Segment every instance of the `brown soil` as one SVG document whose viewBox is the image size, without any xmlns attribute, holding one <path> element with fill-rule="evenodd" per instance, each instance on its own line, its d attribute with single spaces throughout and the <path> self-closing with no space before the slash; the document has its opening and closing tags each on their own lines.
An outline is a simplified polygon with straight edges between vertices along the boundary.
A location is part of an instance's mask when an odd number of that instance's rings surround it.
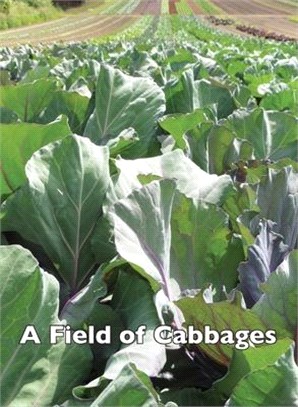
<svg viewBox="0 0 298 407">
<path fill-rule="evenodd" d="M 254 0 L 254 2 L 261 4 L 265 6 L 268 6 L 277 10 L 282 14 L 288 14 L 293 15 L 298 14 L 298 2 L 296 6 L 292 5 L 292 4 L 277 0 Z"/>
<path fill-rule="evenodd" d="M 276 1 L 271 8 L 269 4 L 270 0 L 266 1 L 266 4 L 260 4 L 259 0 L 255 1 L 251 0 L 211 0 L 214 4 L 223 10 L 223 12 L 233 17 L 233 19 L 242 24 L 262 29 L 269 32 L 273 32 L 286 35 L 286 36 L 298 38 L 298 33 L 297 24 L 289 20 L 291 13 L 289 8 L 285 7 L 282 13 L 280 8 L 277 8 Z"/>
<path fill-rule="evenodd" d="M 94 14 L 85 9 L 80 13 L 69 12 L 61 19 L 35 25 L 2 31 L 0 31 L 0 46 L 13 46 L 20 44 L 29 43 L 33 45 L 40 43 L 45 44 L 62 41 L 68 42 L 73 41 L 79 41 L 98 37 L 118 32 L 125 28 L 130 24 L 133 24 L 141 15 L 160 15 L 161 7 L 161 0 L 141 0 L 134 10 L 129 14 L 110 15 L 106 14 Z"/>
<path fill-rule="evenodd" d="M 287 15 L 291 14 L 286 7 L 283 11 L 274 7 L 272 7 L 267 4 L 262 4 L 257 1 L 249 0 L 212 0 L 212 2 L 221 9 L 228 14 L 233 15 Z"/>
<path fill-rule="evenodd" d="M 176 4 L 174 4 L 178 1 L 176 0 L 169 0 L 169 13 L 170 15 L 177 14 Z"/>
<path fill-rule="evenodd" d="M 68 33 L 63 35 L 59 40 L 66 41 L 73 41 L 74 35 L 77 41 L 80 41 L 95 38 L 100 36 L 114 33 L 124 28 L 135 21 L 138 17 L 129 15 L 124 15 L 122 16 L 113 16 L 103 22 L 95 24 L 91 27 L 89 26 L 74 33 Z M 90 32 L 90 28 L 92 28 L 92 35 Z"/>
<path fill-rule="evenodd" d="M 48 22 L 20 28 L 0 31 L 0 46 L 13 46 L 19 44 L 30 43 L 33 45 L 40 43 L 50 43 L 62 41 L 70 42 L 84 40 L 118 32 L 135 22 L 142 15 L 160 15 L 161 9 L 161 0 L 141 0 L 131 14 L 125 15 L 120 14 L 116 16 L 99 14 L 95 15 L 85 9 L 79 13 L 77 8 L 75 14 L 67 14 L 61 19 Z M 269 32 L 274 32 L 298 38 L 297 24 L 288 20 L 294 7 L 281 4 L 278 0 L 209 0 L 223 10 L 223 13 L 231 15 L 233 19 L 238 23 L 263 29 Z M 202 15 L 203 13 L 200 7 L 197 5 L 196 0 L 188 0 L 188 4 L 196 15 Z M 179 0 L 169 0 L 169 10 L 170 14 L 177 14 L 175 3 Z M 217 27 L 221 29 L 240 33 L 234 26 L 222 27 Z"/>
<path fill-rule="evenodd" d="M 204 14 L 200 7 L 199 6 L 195 1 L 196 0 L 188 0 L 188 4 L 189 6 L 192 10 L 195 15 L 200 15 Z"/>
<path fill-rule="evenodd" d="M 0 33 L 0 46 L 13 46 L 19 44 L 29 43 L 35 45 L 40 43 L 45 44 L 62 41 L 68 42 L 75 41 L 80 41 L 114 33 L 124 28 L 138 19 L 138 16 L 126 15 L 118 16 L 84 15 L 84 19 L 82 15 L 75 17 L 69 17 L 53 22 L 4 31 Z"/>
<path fill-rule="evenodd" d="M 137 7 L 134 9 L 133 14 L 140 15 L 153 15 L 157 16 L 160 15 L 161 9 L 161 0 L 141 0 Z"/>
</svg>

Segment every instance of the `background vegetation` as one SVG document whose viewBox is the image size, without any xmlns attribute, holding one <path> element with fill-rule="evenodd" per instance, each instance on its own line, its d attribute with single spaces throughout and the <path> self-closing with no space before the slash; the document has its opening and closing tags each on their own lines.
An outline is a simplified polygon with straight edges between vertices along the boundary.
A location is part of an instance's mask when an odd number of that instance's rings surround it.
<svg viewBox="0 0 298 407">
<path fill-rule="evenodd" d="M 62 14 L 62 11 L 57 8 L 53 6 L 51 0 L 0 0 L 0 29 L 3 29 L 22 26 L 45 21 L 58 17 Z"/>
</svg>

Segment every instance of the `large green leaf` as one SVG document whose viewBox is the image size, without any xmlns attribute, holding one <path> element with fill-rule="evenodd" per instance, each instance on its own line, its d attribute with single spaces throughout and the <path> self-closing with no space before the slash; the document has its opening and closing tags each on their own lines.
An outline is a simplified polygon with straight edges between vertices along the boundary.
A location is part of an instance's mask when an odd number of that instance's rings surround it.
<svg viewBox="0 0 298 407">
<path fill-rule="evenodd" d="M 245 140 L 237 139 L 232 131 L 224 126 L 220 125 L 213 125 L 207 122 L 203 123 L 187 132 L 185 137 L 187 141 L 189 154 L 194 162 L 209 173 L 221 174 L 230 169 L 232 164 L 241 160 L 247 161 L 253 157 L 253 147 Z"/>
<path fill-rule="evenodd" d="M 96 146 L 84 137 L 72 136 L 47 145 L 35 153 L 26 166 L 27 183 L 4 203 L 4 209 L 5 217 L 3 225 L 3 230 L 14 230 L 20 233 L 24 238 L 40 244 L 51 260 L 64 280 L 74 293 L 80 288 L 95 266 L 95 260 L 91 250 L 91 239 L 93 230 L 102 211 L 102 204 L 110 181 L 108 163 L 108 148 Z"/>
<path fill-rule="evenodd" d="M 157 121 L 165 111 L 165 99 L 162 91 L 150 78 L 131 77 L 112 67 L 103 65 L 101 68 L 96 88 L 96 103 L 94 112 L 90 117 L 87 123 L 84 134 L 97 144 L 106 144 L 111 138 L 115 138 L 126 128 L 133 127 L 136 131 L 140 139 L 138 147 L 138 154 L 145 154 L 149 145 L 152 141 L 157 125 Z"/>
<path fill-rule="evenodd" d="M 234 113 L 225 121 L 223 125 L 232 132 L 237 138 L 244 139 L 250 142 L 254 149 L 255 159 L 261 159 L 278 160 L 287 157 L 297 161 L 297 121 L 295 117 L 289 113 L 274 111 L 267 111 L 260 108 L 253 110 L 239 110 Z"/>
<path fill-rule="evenodd" d="M 1 141 L 0 156 L 1 162 L 0 185 L 1 195 L 7 195 L 11 193 L 23 184 L 26 180 L 25 173 L 25 164 L 34 152 L 43 146 L 49 143 L 62 138 L 70 134 L 71 132 L 65 116 L 51 123 L 45 125 L 30 123 L 14 123 L 1 125 Z"/>
<path fill-rule="evenodd" d="M 162 152 L 170 151 L 177 147 L 182 149 L 189 158 L 201 168 L 210 173 L 221 174 L 230 169 L 233 163 L 242 160 L 248 160 L 253 158 L 253 146 L 246 140 L 236 139 L 233 132 L 221 126 L 215 125 L 216 119 L 216 106 L 209 106 L 211 107 L 196 110 L 191 113 L 183 114 L 176 114 L 164 116 L 160 121 L 160 126 L 164 129 L 168 131 L 171 135 L 164 140 L 162 144 Z"/>
<path fill-rule="evenodd" d="M 101 264 L 109 261 L 113 259 L 117 254 L 114 242 L 113 235 L 113 228 L 112 223 L 105 214 L 98 220 L 95 227 L 93 235 L 91 239 L 92 248 L 94 256 L 98 264 Z"/>
<path fill-rule="evenodd" d="M 18 117 L 16 113 L 12 110 L 8 108 L 1 106 L 0 107 L 0 123 L 14 123 L 18 121 Z"/>
<path fill-rule="evenodd" d="M 279 111 L 288 110 L 294 114 L 297 114 L 298 107 L 297 104 L 297 91 L 289 89 L 284 90 L 277 93 L 268 94 L 261 100 L 260 106 L 268 110 L 277 110 Z"/>
<path fill-rule="evenodd" d="M 53 93 L 52 100 L 46 108 L 44 113 L 39 121 L 43 123 L 47 123 L 53 120 L 57 117 L 62 114 L 67 116 L 69 121 L 69 125 L 73 133 L 82 135 L 86 123 L 89 104 L 90 98 L 82 95 L 77 92 L 71 92 L 63 90 L 60 90 Z"/>
<path fill-rule="evenodd" d="M 107 380 L 115 380 L 121 373 L 122 369 L 126 367 L 128 363 L 132 363 L 140 370 L 151 376 L 156 376 L 163 367 L 166 362 L 166 358 L 165 347 L 154 340 L 153 335 L 153 331 L 160 323 L 156 306 L 154 300 L 154 294 L 148 282 L 131 268 L 127 270 L 121 268 L 116 275 L 116 281 L 110 305 L 102 304 L 96 306 L 87 321 L 88 323 L 92 322 L 98 329 L 102 327 L 107 323 L 111 325 L 112 335 L 113 340 L 111 344 L 96 346 L 92 346 L 95 356 L 95 360 L 103 359 L 110 355 L 103 375 L 84 386 L 78 386 L 74 391 L 74 395 L 83 399 L 93 398 L 97 396 L 102 392 Z M 121 331 L 126 330 L 136 331 L 140 325 L 145 325 L 145 333 L 142 343 L 120 344 L 119 337 Z M 111 356 L 111 349 L 115 352 Z M 117 349 L 121 344 L 121 349 Z"/>
<path fill-rule="evenodd" d="M 276 224 L 275 231 L 284 237 L 284 242 L 288 245 L 290 249 L 297 247 L 298 223 L 298 174 L 294 172 L 293 167 L 289 166 L 280 170 L 276 170 L 269 168 L 265 177 L 262 178 L 257 189 L 257 204 L 260 208 L 260 217 L 274 221 Z"/>
<path fill-rule="evenodd" d="M 87 85 L 90 90 L 94 90 L 96 80 L 98 77 L 101 66 L 99 61 L 102 61 L 102 56 L 97 53 L 96 58 L 97 60 L 93 59 L 90 55 L 86 58 L 85 50 L 76 44 L 73 49 L 69 49 L 70 54 L 68 54 L 67 58 L 60 59 L 60 63 L 56 64 L 59 60 L 53 63 L 54 66 L 51 70 L 51 74 L 62 81 L 64 83 L 67 90 L 76 89 L 80 88 L 82 84 Z M 58 52 L 64 53 L 66 50 L 62 48 Z"/>
<path fill-rule="evenodd" d="M 121 315 L 108 304 L 100 303 L 97 302 L 85 322 L 86 325 L 92 325 L 96 331 L 100 330 L 104 330 L 107 326 L 111 326 L 111 339 L 109 343 L 102 344 L 96 342 L 90 345 L 93 355 L 93 366 L 92 377 L 100 375 L 100 381 L 109 380 L 102 376 L 104 372 L 108 359 L 114 355 L 119 350 L 121 345 L 120 336 L 121 332 L 126 329 L 125 324 L 121 317 Z M 91 389 L 96 395 L 100 392 L 97 387 Z M 88 390 L 81 385 L 81 389 L 84 389 L 84 392 L 88 394 Z M 121 364 L 119 363 L 117 367 L 121 370 Z"/>
<path fill-rule="evenodd" d="M 229 219 L 225 212 L 217 206 L 213 204 L 208 204 L 200 200 L 190 199 L 181 195 L 179 200 L 174 207 L 171 221 L 172 229 L 171 260 L 171 276 L 178 282 L 181 289 L 196 289 L 204 287 L 211 282 L 216 290 L 216 298 L 219 299 L 225 295 L 222 291 L 224 286 L 228 292 L 236 286 L 238 277 L 237 268 L 240 262 L 244 260 L 244 256 L 241 239 L 232 235 L 229 226 Z"/>
<path fill-rule="evenodd" d="M 242 302 L 242 298 L 239 291 L 229 300 L 213 303 L 206 300 L 207 292 L 201 291 L 196 297 L 182 298 L 175 303 L 181 310 L 185 319 L 185 327 L 192 325 L 196 329 L 203 331 L 205 326 L 209 325 L 211 329 L 221 333 L 227 330 L 232 331 L 234 335 L 241 330 L 247 330 L 246 334 L 253 330 L 266 331 L 266 326 L 254 312 L 243 307 Z M 233 349 L 237 344 L 237 339 L 235 335 L 235 344 L 222 343 L 210 344 L 202 342 L 197 346 L 213 359 L 222 364 L 228 365 L 231 359 L 233 353 Z M 239 342 L 243 350 L 249 345 L 241 340 Z"/>
<path fill-rule="evenodd" d="M 297 276 L 298 270 L 297 266 L 298 262 L 298 250 L 296 250 L 291 252 L 287 258 L 274 273 L 271 274 L 265 283 L 261 284 L 260 287 L 264 294 L 254 306 L 252 309 L 268 326 L 277 331 L 278 335 L 288 336 L 294 338 L 297 326 L 297 284 L 298 280 Z"/>
<path fill-rule="evenodd" d="M 109 148 L 111 157 L 116 157 L 119 155 L 124 158 L 129 158 L 131 154 L 131 147 L 139 141 L 139 138 L 133 128 L 129 128 L 124 130 L 115 138 L 109 140 L 106 144 Z"/>
<path fill-rule="evenodd" d="M 119 200 L 109 211 L 114 223 L 115 242 L 118 253 L 127 261 L 137 268 L 141 273 L 149 278 L 153 287 L 156 290 L 161 286 L 170 300 L 172 296 L 169 285 L 170 248 L 171 240 L 170 222 L 172 205 L 175 189 L 174 182 L 170 180 L 163 180 L 161 181 L 155 181 L 139 189 L 135 190 L 126 198 Z"/>
<path fill-rule="evenodd" d="M 87 378 L 91 367 L 91 352 L 88 345 L 67 345 L 61 341 L 54 345 L 49 344 L 49 331 L 51 324 L 63 325 L 58 318 L 58 310 L 59 286 L 57 280 L 52 276 L 40 269 L 36 260 L 29 251 L 19 246 L 0 246 L 1 265 L 0 269 L 1 283 L 0 297 L 1 303 L 1 404 L 19 407 L 35 405 L 46 406 L 56 402 L 61 402 L 71 395 L 72 388 Z M 23 345 L 19 343 L 27 325 L 33 325 L 40 340 L 40 344 L 29 341 Z"/>
<path fill-rule="evenodd" d="M 117 66 L 122 70 L 136 77 L 139 76 L 152 76 L 158 68 L 158 64 L 149 56 L 148 52 L 142 51 L 137 50 L 139 49 L 127 47 L 126 52 L 119 57 L 119 53 L 117 56 L 118 57 Z"/>
<path fill-rule="evenodd" d="M 39 65 L 33 68 L 34 69 L 29 69 L 22 78 L 19 83 L 22 84 L 35 82 L 33 81 L 44 78 L 48 78 L 51 70 L 51 65 L 48 60 L 48 64 L 47 66 Z"/>
<path fill-rule="evenodd" d="M 144 372 L 150 376 L 155 376 L 160 372 L 166 361 L 165 347 L 154 340 L 153 335 L 153 331 L 160 323 L 153 297 L 154 294 L 147 280 L 131 270 L 128 271 L 120 270 L 115 288 L 113 294 L 111 305 L 118 314 L 126 329 L 131 330 L 135 332 L 140 325 L 145 325 L 146 329 L 143 344 L 132 343 L 131 345 L 122 345 L 121 349 L 109 359 L 103 376 L 109 379 L 114 379 L 120 372 L 127 363 L 134 363 L 138 369 Z"/>
<path fill-rule="evenodd" d="M 208 147 L 208 139 L 209 135 L 212 130 L 216 130 L 217 128 L 213 123 L 209 122 L 203 122 L 195 127 L 187 131 L 184 138 L 187 148 L 187 152 L 190 157 L 195 164 L 208 173 L 212 173 L 211 167 L 214 167 L 213 163 L 219 161 L 220 166 L 222 164 L 221 160 L 216 159 L 218 154 L 223 155 L 222 147 L 224 147 L 224 143 L 222 142 L 222 138 L 226 139 L 225 135 L 218 137 L 218 139 L 221 149 L 211 151 Z M 226 146 L 230 144 L 233 139 L 228 133 L 228 142 Z M 216 153 L 216 157 L 213 156 L 212 153 Z"/>
<path fill-rule="evenodd" d="M 297 84 L 298 68 L 298 62 L 296 57 L 290 57 L 289 59 L 288 55 L 285 55 L 284 58 L 279 58 L 276 64 L 276 74 L 282 78 L 287 82 L 290 82 L 295 77 L 294 81 L 295 81 L 295 79 Z"/>
<path fill-rule="evenodd" d="M 195 80 L 193 69 L 191 68 L 184 72 L 176 83 L 168 85 L 165 89 L 167 105 L 167 113 L 189 113 L 197 109 L 203 108 L 212 105 L 217 104 L 218 118 L 223 118 L 231 114 L 236 107 L 236 105 L 229 88 L 225 85 L 212 79 L 206 80 L 207 79 Z"/>
<path fill-rule="evenodd" d="M 207 405 L 222 405 L 231 395 L 235 387 L 240 380 L 252 372 L 274 365 L 282 355 L 286 353 L 292 345 L 293 342 L 288 337 L 277 341 L 276 343 L 268 345 L 263 345 L 259 347 L 252 347 L 245 350 L 240 350 L 234 349 L 230 365 L 227 374 L 222 378 L 216 381 L 210 389 L 205 392 L 205 400 L 209 400 Z"/>
<path fill-rule="evenodd" d="M 16 86 L 9 85 L 2 87 L 0 95 L 0 105 L 10 109 L 14 111 L 23 122 L 38 122 L 38 119 L 43 110 L 48 106 L 51 101 L 53 96 L 53 92 L 59 88 L 56 80 L 50 79 L 40 79 L 30 83 L 20 84 Z"/>
<path fill-rule="evenodd" d="M 152 407 L 158 405 L 159 397 L 154 388 L 149 378 L 146 374 L 139 370 L 132 364 L 127 364 L 121 371 L 115 380 L 109 384 L 96 400 L 92 403 L 90 407 L 102 407 L 100 406 L 111 407 L 119 406 L 128 407 Z"/>
<path fill-rule="evenodd" d="M 256 195 L 255 191 L 252 186 L 247 183 L 235 183 L 233 192 L 230 194 L 224 202 L 223 207 L 224 211 L 228 214 L 233 230 L 234 231 L 239 233 L 241 231 L 239 223 L 238 217 L 247 211 L 251 211 L 259 212 L 259 208 L 256 204 Z M 249 241 L 249 243 L 253 244 L 253 241 Z"/>
<path fill-rule="evenodd" d="M 173 46 L 167 50 L 167 54 L 165 60 L 165 62 L 169 64 L 171 68 L 172 71 L 177 72 L 183 71 L 187 66 L 192 65 L 196 62 L 198 58 L 198 54 L 195 53 L 194 50 L 187 49 L 183 47 L 183 48 L 178 46 L 178 44 L 175 44 L 175 46 Z"/>
<path fill-rule="evenodd" d="M 212 173 L 221 174 L 231 168 L 232 164 L 241 160 L 246 161 L 255 158 L 265 160 L 278 160 L 286 157 L 297 160 L 297 122 L 294 116 L 288 113 L 273 111 L 268 111 L 258 108 L 253 110 L 241 109 L 234 112 L 228 119 L 220 121 L 217 125 L 213 125 L 209 122 L 203 122 L 187 131 L 183 140 L 189 154 L 194 162 L 207 172 Z"/>
<path fill-rule="evenodd" d="M 268 163 L 268 161 L 264 160 L 260 161 L 256 160 L 252 160 L 248 167 L 245 168 L 246 176 L 246 182 L 250 184 L 258 184 L 262 178 L 267 176 L 269 168 L 275 170 L 281 170 L 287 167 L 291 166 L 294 172 L 298 173 L 298 162 L 293 160 L 289 158 L 284 158 L 275 162 Z"/>
<path fill-rule="evenodd" d="M 183 137 L 186 131 L 193 129 L 199 123 L 207 121 L 209 118 L 207 114 L 211 115 L 211 111 L 207 109 L 197 109 L 192 112 L 184 114 L 180 113 L 169 115 L 164 116 L 159 122 L 160 126 L 174 137 L 177 147 L 182 149 L 186 149 L 186 143 Z"/>
<path fill-rule="evenodd" d="M 246 405 L 253 406 L 293 406 L 297 405 L 298 399 L 298 371 L 294 356 L 294 351 L 293 346 L 273 364 L 253 371 L 242 378 L 234 389 L 232 395 L 225 405 L 226 406 L 242 406 Z"/>
<path fill-rule="evenodd" d="M 171 206 L 174 190 L 169 180 L 163 180 L 159 182 L 153 182 L 141 188 L 134 190 L 128 197 L 117 202 L 109 211 L 114 223 L 115 242 L 118 253 L 129 262 L 141 270 L 153 279 L 153 286 L 159 282 L 168 298 L 172 299 L 170 283 L 170 278 L 174 278 L 179 285 L 181 289 L 194 288 L 201 288 L 208 283 L 213 283 L 217 290 L 217 297 L 221 299 L 223 286 L 229 291 L 234 287 L 237 281 L 237 268 L 240 261 L 244 259 L 241 240 L 237 237 L 232 235 L 228 226 L 228 216 L 218 207 L 200 200 L 187 198 L 181 194 L 177 197 L 172 214 Z M 228 270 L 225 274 L 224 270 Z"/>
<path fill-rule="evenodd" d="M 65 303 L 60 313 L 60 317 L 64 320 L 74 329 L 78 329 L 82 327 L 83 322 L 85 322 L 96 306 L 100 298 L 104 297 L 107 291 L 106 286 L 103 280 L 103 271 L 100 267 L 95 274 L 90 278 L 90 282 L 83 288 Z"/>
<path fill-rule="evenodd" d="M 273 366 L 279 359 L 282 356 L 289 350 L 292 345 L 292 341 L 288 339 L 277 340 L 276 344 L 265 345 L 258 347 L 252 347 L 245 350 L 241 350 L 233 349 L 233 353 L 230 365 L 228 371 L 225 376 L 215 382 L 210 389 L 203 392 L 197 388 L 185 388 L 177 390 L 169 390 L 161 392 L 161 398 L 163 402 L 172 401 L 182 406 L 190 405 L 201 406 L 222 406 L 232 394 L 235 387 L 242 378 L 253 372 Z M 247 402 L 242 405 L 251 405 Z"/>
<path fill-rule="evenodd" d="M 142 175 L 151 175 L 156 177 L 155 179 L 163 178 L 167 179 L 171 178 L 176 180 L 177 185 L 177 189 L 187 196 L 193 198 L 200 199 L 207 202 L 217 204 L 223 203 L 226 197 L 232 190 L 232 179 L 227 175 L 220 176 L 208 174 L 201 169 L 185 156 L 181 150 L 176 150 L 160 156 L 134 160 L 129 160 L 117 159 L 115 163 L 120 173 L 115 181 L 115 192 L 117 197 L 120 198 L 127 196 L 134 189 L 142 187 Z"/>
<path fill-rule="evenodd" d="M 262 295 L 260 283 L 265 282 L 268 278 L 276 269 L 284 259 L 289 250 L 288 246 L 283 243 L 283 238 L 281 235 L 274 232 L 274 228 L 275 224 L 271 221 L 264 220 L 259 224 L 260 230 L 254 242 L 248 249 L 247 261 L 240 264 L 238 269 L 240 283 L 239 287 L 244 296 L 246 304 L 250 309 Z"/>
<path fill-rule="evenodd" d="M 271 68 L 270 71 L 264 72 L 260 67 L 255 65 L 256 66 L 248 67 L 244 72 L 244 79 L 248 86 L 253 96 L 259 97 L 263 95 L 263 90 L 262 88 L 267 85 L 271 82 L 274 81 L 274 76 L 275 76 Z"/>
</svg>

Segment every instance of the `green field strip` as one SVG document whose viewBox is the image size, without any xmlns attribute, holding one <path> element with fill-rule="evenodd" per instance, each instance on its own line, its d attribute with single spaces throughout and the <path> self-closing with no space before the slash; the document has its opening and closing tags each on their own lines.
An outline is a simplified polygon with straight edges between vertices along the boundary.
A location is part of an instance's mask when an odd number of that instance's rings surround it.
<svg viewBox="0 0 298 407">
<path fill-rule="evenodd" d="M 206 0 L 196 0 L 196 2 L 205 14 L 216 14 L 225 15 L 225 13 L 224 11 L 213 4 L 212 1 Z"/>
<path fill-rule="evenodd" d="M 107 7 L 103 9 L 98 10 L 99 14 L 110 14 L 114 15 L 127 14 L 133 14 L 133 10 L 139 5 L 140 1 L 141 0 L 114 0 L 109 2 L 110 4 L 107 3 Z M 95 9 L 90 11 L 97 14 L 97 10 Z"/>
<path fill-rule="evenodd" d="M 161 0 L 161 15 L 164 15 L 169 14 L 169 0 Z"/>
<path fill-rule="evenodd" d="M 176 9 L 178 13 L 178 14 L 186 16 L 189 15 L 193 15 L 193 11 L 192 10 L 188 4 L 186 0 L 180 0 L 179 2 L 175 3 Z"/>
<path fill-rule="evenodd" d="M 28 38 L 34 40 L 36 36 L 40 38 L 45 37 L 52 36 L 66 32 L 68 33 L 71 32 L 75 33 L 83 27 L 90 27 L 90 23 L 98 23 L 98 18 L 92 15 L 85 14 L 83 17 L 79 18 L 74 16 L 70 17 L 66 17 L 60 20 L 56 21 L 56 24 L 54 23 L 45 27 L 41 25 L 37 27 L 33 26 L 29 27 L 24 27 L 21 29 L 11 31 L 8 39 L 12 40 Z M 0 41 L 7 39 L 7 32 L 0 32 Z"/>
<path fill-rule="evenodd" d="M 291 16 L 289 17 L 289 21 L 296 23 L 298 23 L 298 15 L 294 15 L 296 16 Z"/>
<path fill-rule="evenodd" d="M 150 15 L 142 16 L 136 19 L 136 21 L 129 25 L 129 27 L 122 29 L 121 32 L 117 32 L 107 35 L 102 36 L 96 39 L 96 43 L 104 43 L 108 41 L 120 40 L 121 41 L 133 41 L 137 40 L 140 42 L 145 39 L 144 33 L 150 28 L 155 17 Z"/>
</svg>

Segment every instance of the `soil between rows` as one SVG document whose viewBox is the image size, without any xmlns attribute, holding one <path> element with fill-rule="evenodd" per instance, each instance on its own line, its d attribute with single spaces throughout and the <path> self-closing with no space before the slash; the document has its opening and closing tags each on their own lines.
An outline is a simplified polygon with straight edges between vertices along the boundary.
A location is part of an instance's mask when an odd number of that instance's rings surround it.
<svg viewBox="0 0 298 407">
<path fill-rule="evenodd" d="M 284 6 L 273 0 L 268 0 L 261 4 L 259 0 L 211 0 L 215 5 L 222 9 L 224 13 L 230 16 L 235 20 L 240 23 L 262 29 L 269 32 L 273 32 L 291 37 L 298 38 L 298 25 L 295 23 L 290 21 L 290 17 L 293 13 L 294 8 L 286 5 Z"/>
<path fill-rule="evenodd" d="M 161 14 L 161 0 L 141 0 L 137 7 L 134 9 L 133 14 L 148 15 L 153 15 L 157 16 Z"/>
<path fill-rule="evenodd" d="M 51 43 L 59 41 L 67 41 L 65 42 L 85 40 L 121 31 L 129 25 L 135 22 L 140 16 L 147 15 L 159 16 L 161 13 L 161 0 L 141 0 L 129 14 L 119 14 L 115 15 L 101 14 L 94 15 L 89 11 L 84 8 L 81 13 L 77 12 L 73 15 L 69 15 L 60 19 L 27 27 L 7 30 L 0 32 L 0 46 L 13 46 L 17 44 L 29 43 L 33 45 L 40 43 Z M 297 24 L 289 20 L 293 7 L 281 4 L 276 0 L 254 0 L 210 0 L 217 6 L 223 10 L 223 14 L 229 15 L 238 23 L 263 29 L 269 32 L 274 32 L 292 37 L 298 38 Z M 202 10 L 195 0 L 188 0 L 188 3 L 194 14 L 202 16 L 204 14 Z M 180 0 L 169 0 L 170 14 L 176 14 L 175 2 Z M 224 31 L 237 32 L 236 28 L 232 26 L 230 27 L 223 27 Z"/>
<path fill-rule="evenodd" d="M 202 15 L 204 14 L 200 7 L 199 6 L 196 2 L 195 0 L 188 0 L 188 4 L 192 10 L 192 12 L 196 15 Z"/>
<path fill-rule="evenodd" d="M 136 15 L 95 15 L 85 15 L 83 19 L 79 14 L 75 16 L 68 17 L 47 23 L 0 32 L 0 46 L 14 46 L 14 45 L 27 43 L 34 45 L 41 43 L 44 44 L 48 44 L 61 41 L 69 42 L 86 40 L 118 32 L 135 22 L 140 18 Z"/>
<path fill-rule="evenodd" d="M 273 7 L 271 7 L 265 4 L 260 4 L 259 2 L 252 0 L 212 0 L 212 4 L 213 3 L 224 11 L 228 14 L 233 15 L 291 15 L 287 8 L 282 11 Z"/>
</svg>

